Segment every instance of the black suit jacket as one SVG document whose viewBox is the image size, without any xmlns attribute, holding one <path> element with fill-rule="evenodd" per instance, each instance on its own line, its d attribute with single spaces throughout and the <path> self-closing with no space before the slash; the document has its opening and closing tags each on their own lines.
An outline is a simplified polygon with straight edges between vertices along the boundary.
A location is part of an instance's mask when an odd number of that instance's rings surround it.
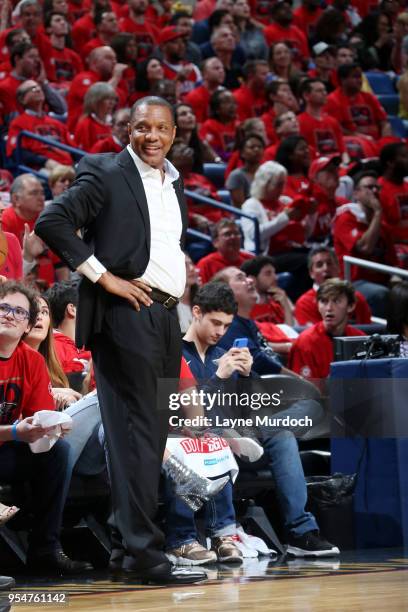
<svg viewBox="0 0 408 612">
<path fill-rule="evenodd" d="M 35 226 L 35 233 L 74 270 L 93 254 L 98 258 L 111 273 L 126 279 L 139 278 L 147 268 L 150 255 L 150 222 L 147 201 L 141 177 L 128 151 L 124 150 L 118 154 L 103 154 L 86 156 L 79 162 L 76 180 L 70 188 L 43 210 Z M 84 277 L 80 283 L 77 325 L 77 346 L 89 346 L 93 334 L 100 332 L 108 293 L 98 283 L 94 284 Z M 187 210 L 181 178 L 173 183 L 180 207 L 183 227 L 180 239 L 183 248 L 188 221 Z M 76 231 L 83 228 L 83 239 L 79 238 Z"/>
</svg>

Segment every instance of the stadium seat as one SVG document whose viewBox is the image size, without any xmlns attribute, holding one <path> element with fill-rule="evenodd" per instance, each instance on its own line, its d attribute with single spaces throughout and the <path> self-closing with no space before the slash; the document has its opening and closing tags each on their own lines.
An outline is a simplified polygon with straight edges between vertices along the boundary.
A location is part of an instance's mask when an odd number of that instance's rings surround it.
<svg viewBox="0 0 408 612">
<path fill-rule="evenodd" d="M 373 91 L 377 95 L 396 95 L 396 90 L 393 81 L 388 74 L 381 72 L 366 72 L 365 74 Z"/>
<path fill-rule="evenodd" d="M 204 176 L 208 179 L 219 189 L 224 189 L 226 164 L 217 163 L 205 163 L 203 166 Z"/>
<path fill-rule="evenodd" d="M 230 193 L 228 190 L 224 189 L 221 189 L 217 191 L 217 193 L 223 203 L 228 205 L 232 205 Z"/>
<path fill-rule="evenodd" d="M 399 110 L 399 96 L 396 92 L 392 94 L 377 95 L 378 100 L 382 105 L 384 109 L 388 115 L 397 115 Z"/>
<path fill-rule="evenodd" d="M 400 117 L 391 115 L 388 119 L 392 127 L 393 132 L 395 136 L 402 138 L 406 138 L 408 135 L 408 133 L 403 121 Z"/>
</svg>

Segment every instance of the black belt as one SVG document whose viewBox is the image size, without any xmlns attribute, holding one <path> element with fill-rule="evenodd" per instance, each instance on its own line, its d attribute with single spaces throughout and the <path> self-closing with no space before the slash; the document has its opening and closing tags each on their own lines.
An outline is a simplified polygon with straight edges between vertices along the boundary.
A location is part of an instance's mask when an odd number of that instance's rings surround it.
<svg viewBox="0 0 408 612">
<path fill-rule="evenodd" d="M 154 301 L 161 303 L 166 309 L 170 310 L 179 303 L 179 299 L 176 298 L 167 293 L 164 292 L 156 288 L 152 288 L 152 291 L 148 294 L 150 298 Z"/>
</svg>

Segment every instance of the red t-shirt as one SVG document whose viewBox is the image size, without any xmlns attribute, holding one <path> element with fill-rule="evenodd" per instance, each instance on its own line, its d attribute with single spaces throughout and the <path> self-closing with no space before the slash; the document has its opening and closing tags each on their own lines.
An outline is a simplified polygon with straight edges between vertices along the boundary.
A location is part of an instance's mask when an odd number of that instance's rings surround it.
<svg viewBox="0 0 408 612">
<path fill-rule="evenodd" d="M 67 47 L 63 49 L 57 49 L 52 46 L 51 57 L 51 62 L 53 63 L 55 70 L 57 83 L 63 83 L 72 81 L 74 77 L 82 71 L 84 70 L 81 56 L 73 50 Z"/>
<path fill-rule="evenodd" d="M 260 116 L 264 124 L 269 144 L 273 144 L 277 141 L 277 137 L 276 132 L 274 126 L 274 122 L 277 116 L 273 108 L 271 108 Z"/>
<path fill-rule="evenodd" d="M 259 95 L 256 97 L 253 91 L 245 85 L 243 85 L 232 92 L 237 103 L 237 115 L 239 120 L 243 121 L 249 118 L 255 117 L 259 117 L 264 114 L 267 110 L 268 105 L 265 96 L 264 91 L 258 91 Z"/>
<path fill-rule="evenodd" d="M 232 266 L 240 267 L 244 261 L 251 259 L 254 255 L 240 251 L 237 259 L 233 261 L 228 261 L 217 251 L 207 255 L 197 262 L 196 266 L 199 272 L 202 284 L 209 282 L 214 275 L 219 271 L 227 267 Z"/>
<path fill-rule="evenodd" d="M 31 232 L 34 228 L 34 226 L 37 219 L 27 221 L 18 216 L 13 207 L 7 207 L 2 214 L 2 227 L 3 231 L 13 233 L 19 241 L 21 248 L 23 243 L 24 227 L 25 223 L 27 223 Z M 55 267 L 58 267 L 62 265 L 60 260 L 51 250 L 46 249 L 43 255 L 42 255 L 37 258 L 38 264 L 38 278 L 44 280 L 50 285 L 55 282 Z"/>
<path fill-rule="evenodd" d="M 382 188 L 380 192 L 380 199 L 384 215 L 384 219 L 392 229 L 392 232 L 396 242 L 400 240 L 408 241 L 408 182 L 404 181 L 398 184 L 381 177 L 378 181 Z M 407 227 L 400 227 L 401 220 L 407 222 Z"/>
<path fill-rule="evenodd" d="M 58 330 L 54 330 L 54 340 L 57 356 L 65 373 L 80 372 L 85 370 L 91 358 L 91 351 L 83 350 L 77 348 L 73 340 Z"/>
<path fill-rule="evenodd" d="M 78 123 L 75 130 L 75 140 L 78 147 L 89 152 L 97 141 L 101 141 L 107 138 L 111 135 L 111 126 L 103 123 L 91 116 L 83 116 Z"/>
<path fill-rule="evenodd" d="M 8 232 L 4 232 L 7 238 L 8 250 L 6 260 L 0 268 L 0 275 L 2 275 L 9 279 L 18 280 L 23 279 L 23 267 L 22 250 L 19 242 L 17 238 L 14 234 Z"/>
<path fill-rule="evenodd" d="M 45 137 L 48 137 L 60 143 L 72 146 L 76 146 L 65 125 L 59 121 L 45 114 L 41 117 L 29 112 L 25 112 L 18 116 L 10 123 L 7 141 L 7 155 L 11 157 L 17 145 L 17 137 L 22 130 L 26 130 Z M 23 137 L 21 141 L 21 146 L 25 149 L 37 155 L 52 159 L 63 165 L 72 165 L 73 162 L 70 154 L 66 152 L 29 138 Z"/>
<path fill-rule="evenodd" d="M 182 81 L 179 84 L 179 93 L 183 100 L 185 96 L 194 89 L 195 84 L 201 79 L 200 70 L 193 64 L 191 62 L 183 61 L 173 67 L 172 65 L 163 60 L 162 63 L 165 79 L 174 80 L 178 78 L 181 69 L 189 69 Z"/>
<path fill-rule="evenodd" d="M 342 131 L 339 123 L 335 118 L 325 115 L 320 120 L 307 113 L 306 111 L 298 115 L 300 134 L 305 138 L 309 145 L 318 151 L 322 155 L 338 152 L 343 153 L 345 148 Z"/>
<path fill-rule="evenodd" d="M 250 313 L 250 318 L 256 322 L 264 322 L 277 324 L 281 324 L 285 322 L 285 316 L 283 307 L 277 302 L 271 298 L 268 303 L 263 303 L 255 304 Z"/>
<path fill-rule="evenodd" d="M 116 142 L 112 136 L 108 136 L 108 137 L 98 141 L 94 144 L 90 150 L 91 153 L 106 153 L 110 152 L 117 153 L 121 152 L 124 147 Z"/>
<path fill-rule="evenodd" d="M 333 338 L 327 334 L 323 322 L 319 322 L 301 333 L 291 348 L 289 359 L 288 367 L 293 371 L 308 379 L 324 379 L 329 375 L 330 369 L 330 365 L 333 361 L 334 357 Z M 363 332 L 347 324 L 343 336 L 365 336 Z"/>
<path fill-rule="evenodd" d="M 227 124 L 224 124 L 215 119 L 207 119 L 203 124 L 199 132 L 200 137 L 206 140 L 208 143 L 223 160 L 227 162 L 233 150 L 235 142 L 235 135 L 238 121 L 233 121 Z"/>
<path fill-rule="evenodd" d="M 187 176 L 183 176 L 184 188 L 206 197 L 219 201 L 220 199 L 217 193 L 216 187 L 205 177 L 201 174 L 190 172 Z M 192 213 L 203 215 L 212 222 L 216 223 L 224 216 L 229 216 L 223 211 L 209 205 L 197 203 L 189 197 L 187 199 L 189 214 Z"/>
<path fill-rule="evenodd" d="M 314 34 L 315 29 L 315 25 L 317 21 L 321 15 L 323 11 L 320 7 L 313 11 L 308 10 L 306 6 L 302 5 L 293 11 L 293 24 L 301 30 L 308 37 Z"/>
<path fill-rule="evenodd" d="M 366 257 L 355 250 L 355 246 L 360 237 L 368 230 L 368 224 L 359 220 L 347 205 L 339 209 L 334 221 L 333 234 L 334 247 L 340 263 L 342 276 L 344 271 L 343 262 L 344 255 L 353 255 L 360 258 L 393 266 L 397 264 L 396 254 L 391 230 L 386 224 L 382 224 L 379 237 L 373 253 Z M 376 272 L 356 266 L 351 266 L 351 272 L 352 280 L 362 279 L 377 283 L 387 283 L 388 277 Z"/>
<path fill-rule="evenodd" d="M 72 28 L 71 35 L 74 49 L 79 53 L 83 54 L 82 53 L 83 48 L 90 39 L 95 35 L 96 31 L 94 22 L 92 16 L 88 13 L 87 13 L 75 22 Z"/>
<path fill-rule="evenodd" d="M 119 30 L 122 32 L 134 33 L 138 49 L 138 61 L 145 59 L 151 55 L 154 49 L 154 47 L 158 42 L 160 30 L 150 22 L 146 21 L 142 24 L 137 23 L 128 17 L 124 17 L 119 20 Z"/>
<path fill-rule="evenodd" d="M 19 111 L 20 112 L 24 112 L 21 106 L 17 104 L 16 95 L 17 90 L 20 85 L 24 82 L 24 79 L 19 79 L 15 77 L 11 72 L 10 74 L 0 81 L 0 110 L 3 117 L 8 115 L 13 112 Z"/>
<path fill-rule="evenodd" d="M 0 405 L 0 425 L 9 425 L 14 423 L 17 419 L 29 417 L 41 410 L 54 410 L 55 406 L 51 391 L 51 384 L 43 356 L 21 341 L 9 359 L 0 359 L 0 370 L 2 394 L 2 401 Z"/>
<path fill-rule="evenodd" d="M 387 119 L 385 111 L 375 96 L 366 92 L 360 92 L 354 96 L 346 96 L 340 88 L 338 88 L 328 96 L 325 110 L 330 115 L 337 119 L 343 129 L 352 132 L 360 132 L 371 136 L 375 139 L 379 139 L 381 136 L 380 124 Z"/>
<path fill-rule="evenodd" d="M 299 325 L 308 325 L 317 323 L 322 320 L 318 308 L 316 296 L 317 292 L 313 287 L 298 298 L 295 305 L 294 315 Z M 371 310 L 365 298 L 360 292 L 355 291 L 356 303 L 355 308 L 352 314 L 351 320 L 358 324 L 369 324 L 371 321 Z"/>
<path fill-rule="evenodd" d="M 200 124 L 207 120 L 208 116 L 209 108 L 210 94 L 207 88 L 203 84 L 187 93 L 184 99 L 186 103 L 190 104 L 193 109 L 198 124 Z"/>
<path fill-rule="evenodd" d="M 285 28 L 276 22 L 273 22 L 264 29 L 263 33 L 268 46 L 270 46 L 279 41 L 285 41 L 290 43 L 293 49 L 293 60 L 296 65 L 300 65 L 311 56 L 310 55 L 307 39 L 303 31 L 293 24 L 286 28 Z"/>
</svg>

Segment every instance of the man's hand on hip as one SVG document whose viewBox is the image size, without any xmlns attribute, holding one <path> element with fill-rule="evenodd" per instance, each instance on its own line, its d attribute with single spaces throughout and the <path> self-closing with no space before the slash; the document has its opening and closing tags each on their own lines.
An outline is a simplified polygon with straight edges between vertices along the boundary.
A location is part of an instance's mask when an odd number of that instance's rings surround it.
<svg viewBox="0 0 408 612">
<path fill-rule="evenodd" d="M 109 272 L 104 272 L 98 281 L 98 283 L 108 292 L 126 299 L 134 306 L 137 311 L 140 311 L 140 305 L 150 306 L 153 302 L 148 295 L 152 288 L 140 280 L 133 280 L 129 281 L 116 276 Z"/>
</svg>

